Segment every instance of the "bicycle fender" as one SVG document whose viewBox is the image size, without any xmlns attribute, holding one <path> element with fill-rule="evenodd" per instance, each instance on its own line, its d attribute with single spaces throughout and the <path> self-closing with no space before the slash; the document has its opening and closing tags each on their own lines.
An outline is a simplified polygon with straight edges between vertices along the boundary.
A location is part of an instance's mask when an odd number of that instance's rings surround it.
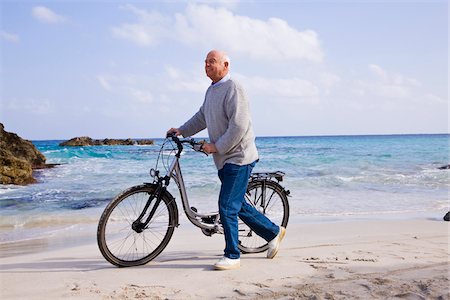
<svg viewBox="0 0 450 300">
<path fill-rule="evenodd" d="M 174 218 L 172 221 L 172 226 L 177 227 L 179 226 L 179 217 L 178 208 L 175 199 L 170 192 L 167 191 L 167 189 L 164 189 L 163 193 L 162 191 L 162 195 L 163 197 L 167 197 L 168 200 L 169 198 L 169 203 L 168 203 L 173 209 L 175 213 Z M 155 189 L 157 188 L 157 184 L 151 183 L 146 183 L 142 186 L 149 187 Z"/>
<path fill-rule="evenodd" d="M 279 182 L 272 179 L 266 179 L 254 178 L 249 181 L 249 186 L 251 183 L 264 182 L 269 182 L 274 185 L 275 185 L 277 189 L 279 189 L 280 192 L 285 193 L 285 194 L 287 197 L 291 197 L 290 192 L 290 190 L 285 189 Z"/>
</svg>

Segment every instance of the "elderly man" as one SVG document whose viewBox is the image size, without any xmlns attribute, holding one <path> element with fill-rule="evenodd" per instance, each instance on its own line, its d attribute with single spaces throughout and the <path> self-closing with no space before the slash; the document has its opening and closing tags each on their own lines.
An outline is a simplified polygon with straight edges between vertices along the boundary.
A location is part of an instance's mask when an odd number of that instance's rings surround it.
<svg viewBox="0 0 450 300">
<path fill-rule="evenodd" d="M 191 136 L 207 128 L 210 142 L 203 145 L 203 150 L 208 153 L 212 153 L 221 183 L 221 188 L 219 198 L 219 213 L 225 236 L 225 245 L 224 256 L 213 266 L 218 270 L 236 269 L 240 267 L 240 252 L 238 246 L 238 217 L 250 227 L 257 234 L 269 242 L 267 257 L 272 259 L 278 253 L 279 245 L 285 234 L 285 228 L 275 225 L 269 219 L 246 202 L 244 196 L 246 192 L 248 180 L 253 168 L 258 160 L 258 155 L 249 110 L 248 99 L 242 87 L 229 75 L 230 61 L 227 55 L 223 51 L 213 50 L 207 54 L 205 62 L 206 75 L 212 80 L 211 86 L 207 89 L 204 101 L 198 112 L 179 128 L 171 128 L 167 133 L 186 136 Z"/>
</svg>

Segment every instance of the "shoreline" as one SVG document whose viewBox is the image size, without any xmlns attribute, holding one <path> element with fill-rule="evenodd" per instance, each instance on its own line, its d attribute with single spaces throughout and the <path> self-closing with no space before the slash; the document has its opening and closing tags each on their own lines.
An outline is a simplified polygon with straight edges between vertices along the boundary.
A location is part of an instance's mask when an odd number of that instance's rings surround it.
<svg viewBox="0 0 450 300">
<path fill-rule="evenodd" d="M 90 222 L 82 222 L 78 219 L 74 219 L 72 224 L 68 222 L 64 227 L 63 225 L 48 227 L 49 226 L 41 227 L 37 226 L 31 227 L 24 227 L 20 230 L 7 227 L 0 230 L 0 237 L 6 233 L 11 236 L 15 236 L 16 240 L 10 240 L 6 239 L 0 240 L 0 257 L 9 257 L 22 254 L 47 251 L 54 249 L 62 249 L 85 244 L 96 242 L 97 223 L 94 222 L 97 218 L 91 215 Z M 425 220 L 447 222 L 443 220 L 445 213 L 439 210 L 434 211 L 402 213 L 398 212 L 372 214 L 326 215 L 291 215 L 289 220 L 288 227 L 312 224 L 347 223 L 348 222 L 406 221 Z M 181 228 L 188 230 L 197 230 L 199 229 L 189 222 L 184 214 L 180 213 L 180 227 L 175 229 L 175 232 Z M 102 213 L 96 207 L 98 218 Z M 20 238 L 16 237 L 19 235 L 23 236 Z"/>
<path fill-rule="evenodd" d="M 45 251 L 40 251 L 0 258 L 1 294 L 4 299 L 59 299 L 63 298 L 78 299 L 163 299 L 312 299 L 336 299 L 361 298 L 381 299 L 392 298 L 423 299 L 450 299 L 449 282 L 449 222 L 425 219 L 404 220 L 352 220 L 333 222 L 304 223 L 292 222 L 287 226 L 287 234 L 278 256 L 272 260 L 265 259 L 265 253 L 242 255 L 240 270 L 229 271 L 213 271 L 212 266 L 221 255 L 223 248 L 223 235 L 206 237 L 195 227 L 182 221 L 182 225 L 174 231 L 174 235 L 167 248 L 154 260 L 145 266 L 129 268 L 117 268 L 104 261 L 94 240 L 62 248 L 54 247 Z M 32 286 L 23 289 L 23 282 L 34 282 Z"/>
</svg>

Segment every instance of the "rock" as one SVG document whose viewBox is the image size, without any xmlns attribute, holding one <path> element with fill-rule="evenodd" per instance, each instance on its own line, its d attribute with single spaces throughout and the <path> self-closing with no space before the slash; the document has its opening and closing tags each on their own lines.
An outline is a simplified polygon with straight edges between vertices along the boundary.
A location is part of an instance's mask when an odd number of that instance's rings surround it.
<svg viewBox="0 0 450 300">
<path fill-rule="evenodd" d="M 64 142 L 63 142 L 58 145 L 63 146 L 90 146 L 94 145 L 94 141 L 92 138 L 88 137 L 76 137 Z"/>
<path fill-rule="evenodd" d="M 5 131 L 3 124 L 0 123 L 0 184 L 26 184 L 36 182 L 32 175 L 34 168 L 43 168 L 48 167 L 45 163 L 46 159 L 44 155 L 29 141 L 21 138 L 16 134 Z"/>
<path fill-rule="evenodd" d="M 124 140 L 116 139 L 104 139 L 102 142 L 103 145 L 133 145 L 135 144 L 133 140 L 129 139 Z"/>
<path fill-rule="evenodd" d="M 133 140 L 129 138 L 127 139 L 111 139 L 95 140 L 89 137 L 76 137 L 64 142 L 63 142 L 58 145 L 63 146 L 92 146 L 109 145 L 107 146 L 116 145 L 153 145 L 154 141 L 152 140 Z"/>
<path fill-rule="evenodd" d="M 36 181 L 33 177 L 33 171 L 30 163 L 26 160 L 14 157 L 11 153 L 0 147 L 0 184 L 10 184 L 23 185 L 36 182 Z"/>
<path fill-rule="evenodd" d="M 147 139 L 143 139 L 141 140 L 137 140 L 137 144 L 140 145 L 152 145 L 154 144 L 154 140 Z"/>
<path fill-rule="evenodd" d="M 450 211 L 448 212 L 447 212 L 445 216 L 442 218 L 446 221 L 450 221 Z"/>
<path fill-rule="evenodd" d="M 441 170 L 450 169 L 450 164 L 446 165 L 445 165 L 438 168 L 439 169 Z"/>
<path fill-rule="evenodd" d="M 24 159 L 32 164 L 32 168 L 38 167 L 44 165 L 46 160 L 45 156 L 39 151 L 36 148 L 30 141 L 22 139 L 16 134 L 4 131 L 4 126 L 0 122 L 0 147 L 10 152 L 13 156 L 17 158 Z"/>
</svg>

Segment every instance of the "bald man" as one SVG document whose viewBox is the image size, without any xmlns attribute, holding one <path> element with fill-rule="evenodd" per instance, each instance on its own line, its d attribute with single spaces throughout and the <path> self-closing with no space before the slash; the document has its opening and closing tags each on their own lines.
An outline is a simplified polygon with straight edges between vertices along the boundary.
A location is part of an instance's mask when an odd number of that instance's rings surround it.
<svg viewBox="0 0 450 300">
<path fill-rule="evenodd" d="M 247 189 L 248 180 L 254 167 L 258 160 L 258 156 L 249 109 L 249 103 L 245 92 L 239 83 L 232 79 L 229 73 L 230 60 L 224 51 L 212 50 L 207 55 L 205 62 L 206 75 L 211 79 L 212 83 L 206 92 L 204 101 L 198 112 L 179 128 L 170 128 L 168 134 L 182 135 L 185 137 L 194 135 L 207 127 L 210 142 L 204 145 L 203 150 L 208 153 L 212 153 L 221 183 L 221 188 L 219 196 L 219 213 L 224 232 L 225 240 L 224 256 L 213 266 L 219 271 L 240 268 L 240 252 L 238 246 L 238 217 L 245 223 L 257 234 L 269 242 L 267 257 L 272 259 L 277 254 L 280 243 L 285 234 L 285 228 L 276 225 L 265 216 L 245 201 L 244 197 Z"/>
</svg>

